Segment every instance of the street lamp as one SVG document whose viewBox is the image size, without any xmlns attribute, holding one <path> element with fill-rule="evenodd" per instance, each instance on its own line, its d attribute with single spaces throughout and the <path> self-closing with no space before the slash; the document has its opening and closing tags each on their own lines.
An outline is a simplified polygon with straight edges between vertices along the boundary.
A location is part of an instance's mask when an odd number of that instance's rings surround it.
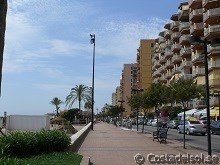
<svg viewBox="0 0 220 165">
<path fill-rule="evenodd" d="M 205 83 L 206 89 L 206 100 L 207 116 L 207 134 L 208 150 L 208 155 L 212 156 L 211 155 L 211 142 L 210 125 L 210 103 L 209 96 L 210 98 L 209 89 L 209 85 L 208 68 L 208 62 L 207 55 L 208 57 L 207 46 L 209 44 L 211 44 L 211 42 L 206 40 L 207 39 L 202 40 L 199 36 L 191 36 L 190 39 L 190 41 L 192 45 L 203 44 L 204 48 L 204 55 L 205 71 L 205 81 L 206 85 Z"/>
<path fill-rule="evenodd" d="M 94 120 L 94 78 L 95 70 L 94 72 L 95 64 L 95 34 L 90 34 L 91 40 L 90 39 L 91 44 L 93 44 L 94 45 L 93 50 L 93 63 L 92 78 L 92 112 L 91 116 L 92 120 L 91 118 L 92 121 L 91 130 L 93 130 Z"/>
</svg>

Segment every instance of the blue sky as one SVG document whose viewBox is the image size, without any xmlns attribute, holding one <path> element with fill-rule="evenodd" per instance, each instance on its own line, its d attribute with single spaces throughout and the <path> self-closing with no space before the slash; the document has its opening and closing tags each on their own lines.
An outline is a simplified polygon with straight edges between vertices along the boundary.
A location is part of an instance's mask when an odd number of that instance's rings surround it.
<svg viewBox="0 0 220 165">
<path fill-rule="evenodd" d="M 136 60 L 136 51 L 139 45 L 139 39 L 156 38 L 163 27 L 169 20 L 171 15 L 177 12 L 179 4 L 185 1 L 179 0 L 30 0 L 9 0 L 8 8 L 6 38 L 3 68 L 2 91 L 0 102 L 0 117 L 5 110 L 9 114 L 22 114 L 41 115 L 49 112 L 53 112 L 55 108 L 49 103 L 55 96 L 64 101 L 71 88 L 81 84 L 88 86 L 92 86 L 92 59 L 93 45 L 90 44 L 90 38 L 89 34 L 96 34 L 96 51 L 95 74 L 95 103 L 94 108 L 101 110 L 105 103 L 111 104 L 111 95 L 119 84 L 123 64 L 128 63 L 134 63 Z M 61 109 L 65 109 L 65 104 L 62 104 Z M 74 107 L 78 106 L 77 102 Z"/>
</svg>

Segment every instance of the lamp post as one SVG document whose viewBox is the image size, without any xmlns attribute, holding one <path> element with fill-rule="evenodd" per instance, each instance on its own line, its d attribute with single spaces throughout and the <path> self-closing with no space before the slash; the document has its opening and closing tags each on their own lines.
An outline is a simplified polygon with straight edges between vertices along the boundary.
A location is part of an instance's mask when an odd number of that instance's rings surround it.
<svg viewBox="0 0 220 165">
<path fill-rule="evenodd" d="M 91 45 L 92 43 L 94 45 L 93 50 L 93 62 L 92 77 L 92 112 L 91 116 L 92 120 L 91 118 L 92 121 L 91 130 L 93 130 L 94 122 L 94 81 L 95 69 L 94 71 L 95 65 L 95 34 L 90 34 L 91 40 L 90 39 Z"/>
<path fill-rule="evenodd" d="M 209 96 L 210 98 L 209 89 L 209 85 L 208 68 L 208 62 L 207 55 L 208 57 L 207 46 L 209 44 L 211 44 L 211 42 L 206 40 L 207 39 L 203 40 L 200 37 L 196 36 L 191 36 L 190 41 L 192 45 L 200 44 L 202 43 L 204 47 L 204 55 L 205 71 L 205 81 L 206 85 L 205 83 L 206 89 L 206 100 L 207 116 L 207 134 L 208 150 L 208 155 L 212 156 L 211 155 L 211 141 L 210 124 L 210 103 Z"/>
</svg>

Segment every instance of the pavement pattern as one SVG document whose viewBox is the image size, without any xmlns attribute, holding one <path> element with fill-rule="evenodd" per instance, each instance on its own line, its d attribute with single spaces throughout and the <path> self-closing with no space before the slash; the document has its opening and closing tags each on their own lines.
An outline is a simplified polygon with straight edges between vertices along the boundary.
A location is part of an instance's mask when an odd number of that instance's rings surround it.
<svg viewBox="0 0 220 165">
<path fill-rule="evenodd" d="M 94 124 L 94 130 L 91 130 L 87 136 L 79 149 L 78 153 L 86 157 L 90 157 L 90 164 L 95 165 L 135 165 L 140 164 L 149 165 L 153 163 L 149 161 L 149 154 L 153 154 L 156 155 L 161 156 L 165 154 L 171 154 L 178 155 L 180 154 L 185 155 L 189 154 L 195 156 L 197 155 L 201 157 L 201 153 L 206 158 L 208 155 L 207 151 L 202 150 L 188 146 L 186 142 L 186 149 L 183 148 L 183 143 L 173 140 L 169 140 L 169 135 L 166 143 L 160 144 L 157 140 L 153 142 L 153 138 L 151 133 L 145 132 L 143 133 L 121 127 L 116 127 L 115 125 L 102 122 Z M 215 155 L 220 159 L 220 153 L 212 153 Z M 186 164 L 183 162 L 178 162 L 177 164 Z M 159 164 L 158 162 L 154 164 Z M 169 164 L 165 162 L 164 164 Z M 196 162 L 192 164 L 197 164 Z"/>
</svg>

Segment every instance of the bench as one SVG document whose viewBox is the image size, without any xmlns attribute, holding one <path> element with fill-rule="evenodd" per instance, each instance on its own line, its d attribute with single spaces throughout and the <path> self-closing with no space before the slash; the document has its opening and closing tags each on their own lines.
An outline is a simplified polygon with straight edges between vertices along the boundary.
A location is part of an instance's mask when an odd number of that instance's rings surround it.
<svg viewBox="0 0 220 165">
<path fill-rule="evenodd" d="M 160 127 L 158 130 L 153 132 L 153 142 L 155 138 L 156 139 L 161 143 L 162 142 L 166 142 L 167 136 L 168 128 L 164 128 Z"/>
</svg>

